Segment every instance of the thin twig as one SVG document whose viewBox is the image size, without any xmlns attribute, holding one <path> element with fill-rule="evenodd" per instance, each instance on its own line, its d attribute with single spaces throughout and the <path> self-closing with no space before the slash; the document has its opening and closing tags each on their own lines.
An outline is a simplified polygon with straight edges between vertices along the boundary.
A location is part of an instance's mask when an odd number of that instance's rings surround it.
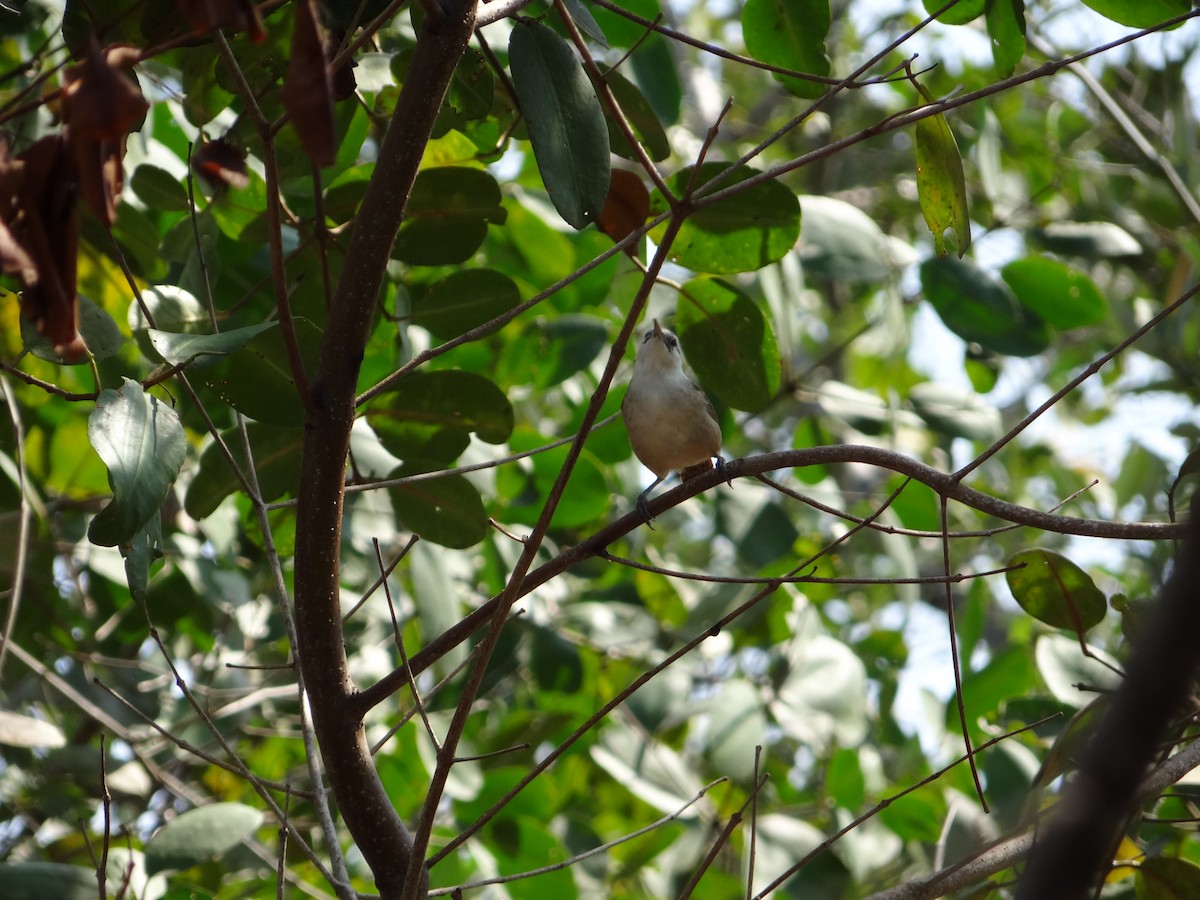
<svg viewBox="0 0 1200 900">
<path fill-rule="evenodd" d="M 1024 565 L 1007 566 L 975 573 L 955 573 L 950 575 L 874 578 L 855 576 L 823 577 L 807 574 L 786 577 L 774 576 L 723 576 L 706 573 L 695 573 L 661 567 L 614 555 L 604 550 L 597 553 L 598 557 L 615 564 L 672 578 L 720 584 L 763 584 L 777 582 L 792 583 L 877 585 L 922 584 L 956 584 L 973 579 L 989 577 L 1022 568 Z"/>
<path fill-rule="evenodd" d="M 392 596 L 378 539 L 373 538 L 373 545 L 393 630 L 393 640 L 398 650 L 403 667 L 409 676 L 409 687 L 415 707 L 424 725 L 428 737 L 436 752 L 440 754 L 442 748 L 429 720 L 425 708 L 415 677 L 413 676 L 396 615 L 395 605 Z"/>
<path fill-rule="evenodd" d="M 495 608 L 475 661 L 461 690 L 459 702 L 449 725 L 414 836 L 414 858 L 423 859 L 432 831 L 434 818 L 453 762 L 453 756 L 512 605 L 524 592 L 523 587 L 533 562 L 549 529 L 550 523 L 592 427 L 597 419 L 638 318 L 644 308 L 653 285 L 653 275 L 649 275 L 642 283 L 632 302 L 624 324 L 612 348 L 604 371 L 583 416 L 578 434 L 569 449 L 564 462 Z M 654 256 L 653 274 L 663 266 L 683 220 L 673 218 Z M 418 883 L 411 870 L 401 900 L 416 900 Z"/>
<path fill-rule="evenodd" d="M 966 712 L 963 689 L 962 664 L 959 652 L 954 606 L 954 596 L 951 585 L 948 581 L 944 587 L 944 592 L 952 665 L 955 687 L 956 704 L 961 732 L 968 762 L 976 793 L 984 812 L 990 812 L 975 760 L 975 752 L 972 745 Z M 942 496 L 939 503 L 940 516 L 943 532 L 943 538 L 941 542 L 943 571 L 948 575 L 951 569 L 950 544 L 948 536 L 948 504 L 946 498 Z"/>
<path fill-rule="evenodd" d="M 25 575 L 28 560 L 32 511 L 31 501 L 32 491 L 27 479 L 24 428 L 16 396 L 7 379 L 0 376 L 0 390 L 6 402 L 13 431 L 19 497 L 17 513 L 17 528 L 12 569 L 12 579 L 8 595 L 8 604 L 2 634 L 0 638 L 0 681 L 2 681 L 2 673 L 8 645 L 16 622 L 24 591 Z"/>
<path fill-rule="evenodd" d="M 288 357 L 291 375 L 305 409 L 310 410 L 314 401 L 303 357 L 299 345 L 288 293 L 282 239 L 280 186 L 273 131 L 258 105 L 257 99 L 221 30 L 217 28 L 212 34 L 223 61 L 230 72 L 263 145 L 260 155 L 264 168 L 266 203 L 265 207 L 267 239 L 271 269 L 271 278 L 280 333 Z"/>
<path fill-rule="evenodd" d="M 511 875 L 500 876 L 455 886 L 430 890 L 428 896 L 443 896 L 495 884 L 507 883 L 568 868 L 591 857 L 608 851 L 620 845 L 657 829 L 678 819 L 692 806 L 700 800 L 715 786 L 724 782 L 726 778 L 719 778 L 701 788 L 699 792 L 680 808 L 645 826 L 611 841 L 576 855 L 566 860 L 536 869 Z"/>
<path fill-rule="evenodd" d="M 726 845 L 734 830 L 741 824 L 746 808 L 756 802 L 756 798 L 766 782 L 766 777 L 757 780 L 750 795 L 737 810 L 733 813 L 712 844 L 704 858 L 700 863 L 691 877 L 678 894 L 679 900 L 689 900 L 703 876 L 715 861 L 722 848 Z"/>
<path fill-rule="evenodd" d="M 648 509 L 655 518 L 688 499 L 732 479 L 757 476 L 779 469 L 852 463 L 864 463 L 904 474 L 931 487 L 934 491 L 978 511 L 1017 525 L 1056 533 L 1121 540 L 1172 540 L 1184 534 L 1184 527 L 1176 523 L 1118 522 L 1063 516 L 1019 506 L 968 487 L 947 474 L 907 456 L 882 448 L 849 444 L 777 451 L 727 462 L 720 473 L 715 468 L 649 500 Z M 521 587 L 521 597 L 565 571 L 599 554 L 612 543 L 644 524 L 638 511 L 634 509 L 530 573 Z M 409 658 L 415 675 L 473 634 L 494 615 L 502 595 L 497 595 L 473 610 L 452 627 Z M 406 684 L 405 675 L 397 670 L 351 698 L 354 714 L 359 717 Z"/>
<path fill-rule="evenodd" d="M 967 465 L 955 472 L 953 478 L 959 480 L 972 472 L 1010 442 L 1034 421 L 1095 374 L 1106 364 L 1175 312 L 1200 292 L 1200 282 L 1198 282 L 1111 349 L 1093 361 L 1079 374 L 1019 422 L 1002 437 Z"/>
<path fill-rule="evenodd" d="M 780 887 L 797 872 L 819 855 L 827 850 L 842 837 L 907 795 L 936 781 L 969 758 L 964 755 L 899 792 L 887 797 L 847 824 L 810 851 L 801 859 L 778 876 L 755 896 L 754 900 L 761 900 Z M 975 753 L 983 752 L 1001 742 L 1040 726 L 1060 715 L 1056 713 L 1043 719 L 1010 731 L 988 740 L 975 749 Z"/>
</svg>

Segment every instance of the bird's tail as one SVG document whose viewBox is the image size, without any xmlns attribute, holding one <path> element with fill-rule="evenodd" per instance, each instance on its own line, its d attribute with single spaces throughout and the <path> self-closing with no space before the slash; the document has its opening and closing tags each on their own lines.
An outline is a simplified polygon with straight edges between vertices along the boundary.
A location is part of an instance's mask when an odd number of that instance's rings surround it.
<svg viewBox="0 0 1200 900">
<path fill-rule="evenodd" d="M 686 482 L 705 473 L 713 469 L 713 465 L 711 460 L 706 460 L 702 462 L 681 469 L 679 473 L 681 482 Z"/>
</svg>

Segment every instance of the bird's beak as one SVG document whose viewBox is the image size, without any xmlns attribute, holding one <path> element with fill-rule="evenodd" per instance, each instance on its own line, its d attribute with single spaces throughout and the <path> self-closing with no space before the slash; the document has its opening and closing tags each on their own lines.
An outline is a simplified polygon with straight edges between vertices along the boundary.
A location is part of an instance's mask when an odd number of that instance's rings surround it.
<svg viewBox="0 0 1200 900">
<path fill-rule="evenodd" d="M 661 338 L 663 335 L 663 331 L 659 322 L 656 318 L 652 320 L 653 325 L 652 334 L 657 338 Z"/>
</svg>

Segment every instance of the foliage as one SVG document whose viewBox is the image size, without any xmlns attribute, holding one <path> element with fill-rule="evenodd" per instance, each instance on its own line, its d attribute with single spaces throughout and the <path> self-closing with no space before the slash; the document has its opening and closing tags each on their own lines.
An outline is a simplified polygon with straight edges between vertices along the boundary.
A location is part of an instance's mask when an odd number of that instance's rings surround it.
<svg viewBox="0 0 1200 900">
<path fill-rule="evenodd" d="M 461 3 L 184 3 L 30 2 L 0 21 L 6 149 L 1 162 L 0 579 L 6 587 L 0 722 L 0 885 L 5 896 L 272 896 L 281 877 L 287 893 L 417 895 L 422 857 L 430 888 L 488 897 L 856 897 L 910 883 L 982 853 L 993 837 L 1028 835 L 1040 807 L 1052 805 L 1139 636 L 1164 577 L 1197 466 L 1200 332 L 1190 299 L 1199 260 L 1195 114 L 1183 73 L 1195 60 L 1196 26 L 1187 2 L 924 2 L 889 13 L 868 2 L 749 0 L 745 5 L 595 0 L 479 4 L 476 32 Z M 616 418 L 639 327 L 654 317 L 672 327 L 722 423 L 726 465 L 652 500 L 652 529 L 631 510 L 646 479 Z M 1191 896 L 1200 877 L 1191 782 L 1177 776 L 1141 800 L 1104 896 Z M 1024 858 L 1018 853 L 939 889 L 1008 897 Z M 1171 739 L 1196 747 L 1184 721 Z"/>
</svg>

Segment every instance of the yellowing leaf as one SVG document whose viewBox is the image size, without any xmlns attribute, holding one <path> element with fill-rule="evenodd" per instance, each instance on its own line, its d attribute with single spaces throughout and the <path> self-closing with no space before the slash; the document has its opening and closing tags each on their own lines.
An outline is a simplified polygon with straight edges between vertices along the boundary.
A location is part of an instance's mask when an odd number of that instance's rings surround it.
<svg viewBox="0 0 1200 900">
<path fill-rule="evenodd" d="M 916 122 L 916 137 L 917 181 L 919 201 L 926 222 L 933 236 L 937 255 L 942 258 L 947 254 L 944 235 L 947 228 L 954 228 L 957 237 L 958 257 L 962 257 L 970 246 L 971 240 L 965 181 L 961 158 L 955 139 L 944 115 L 939 113 Z M 934 103 L 932 95 L 918 83 L 917 89 L 928 103 Z"/>
</svg>

